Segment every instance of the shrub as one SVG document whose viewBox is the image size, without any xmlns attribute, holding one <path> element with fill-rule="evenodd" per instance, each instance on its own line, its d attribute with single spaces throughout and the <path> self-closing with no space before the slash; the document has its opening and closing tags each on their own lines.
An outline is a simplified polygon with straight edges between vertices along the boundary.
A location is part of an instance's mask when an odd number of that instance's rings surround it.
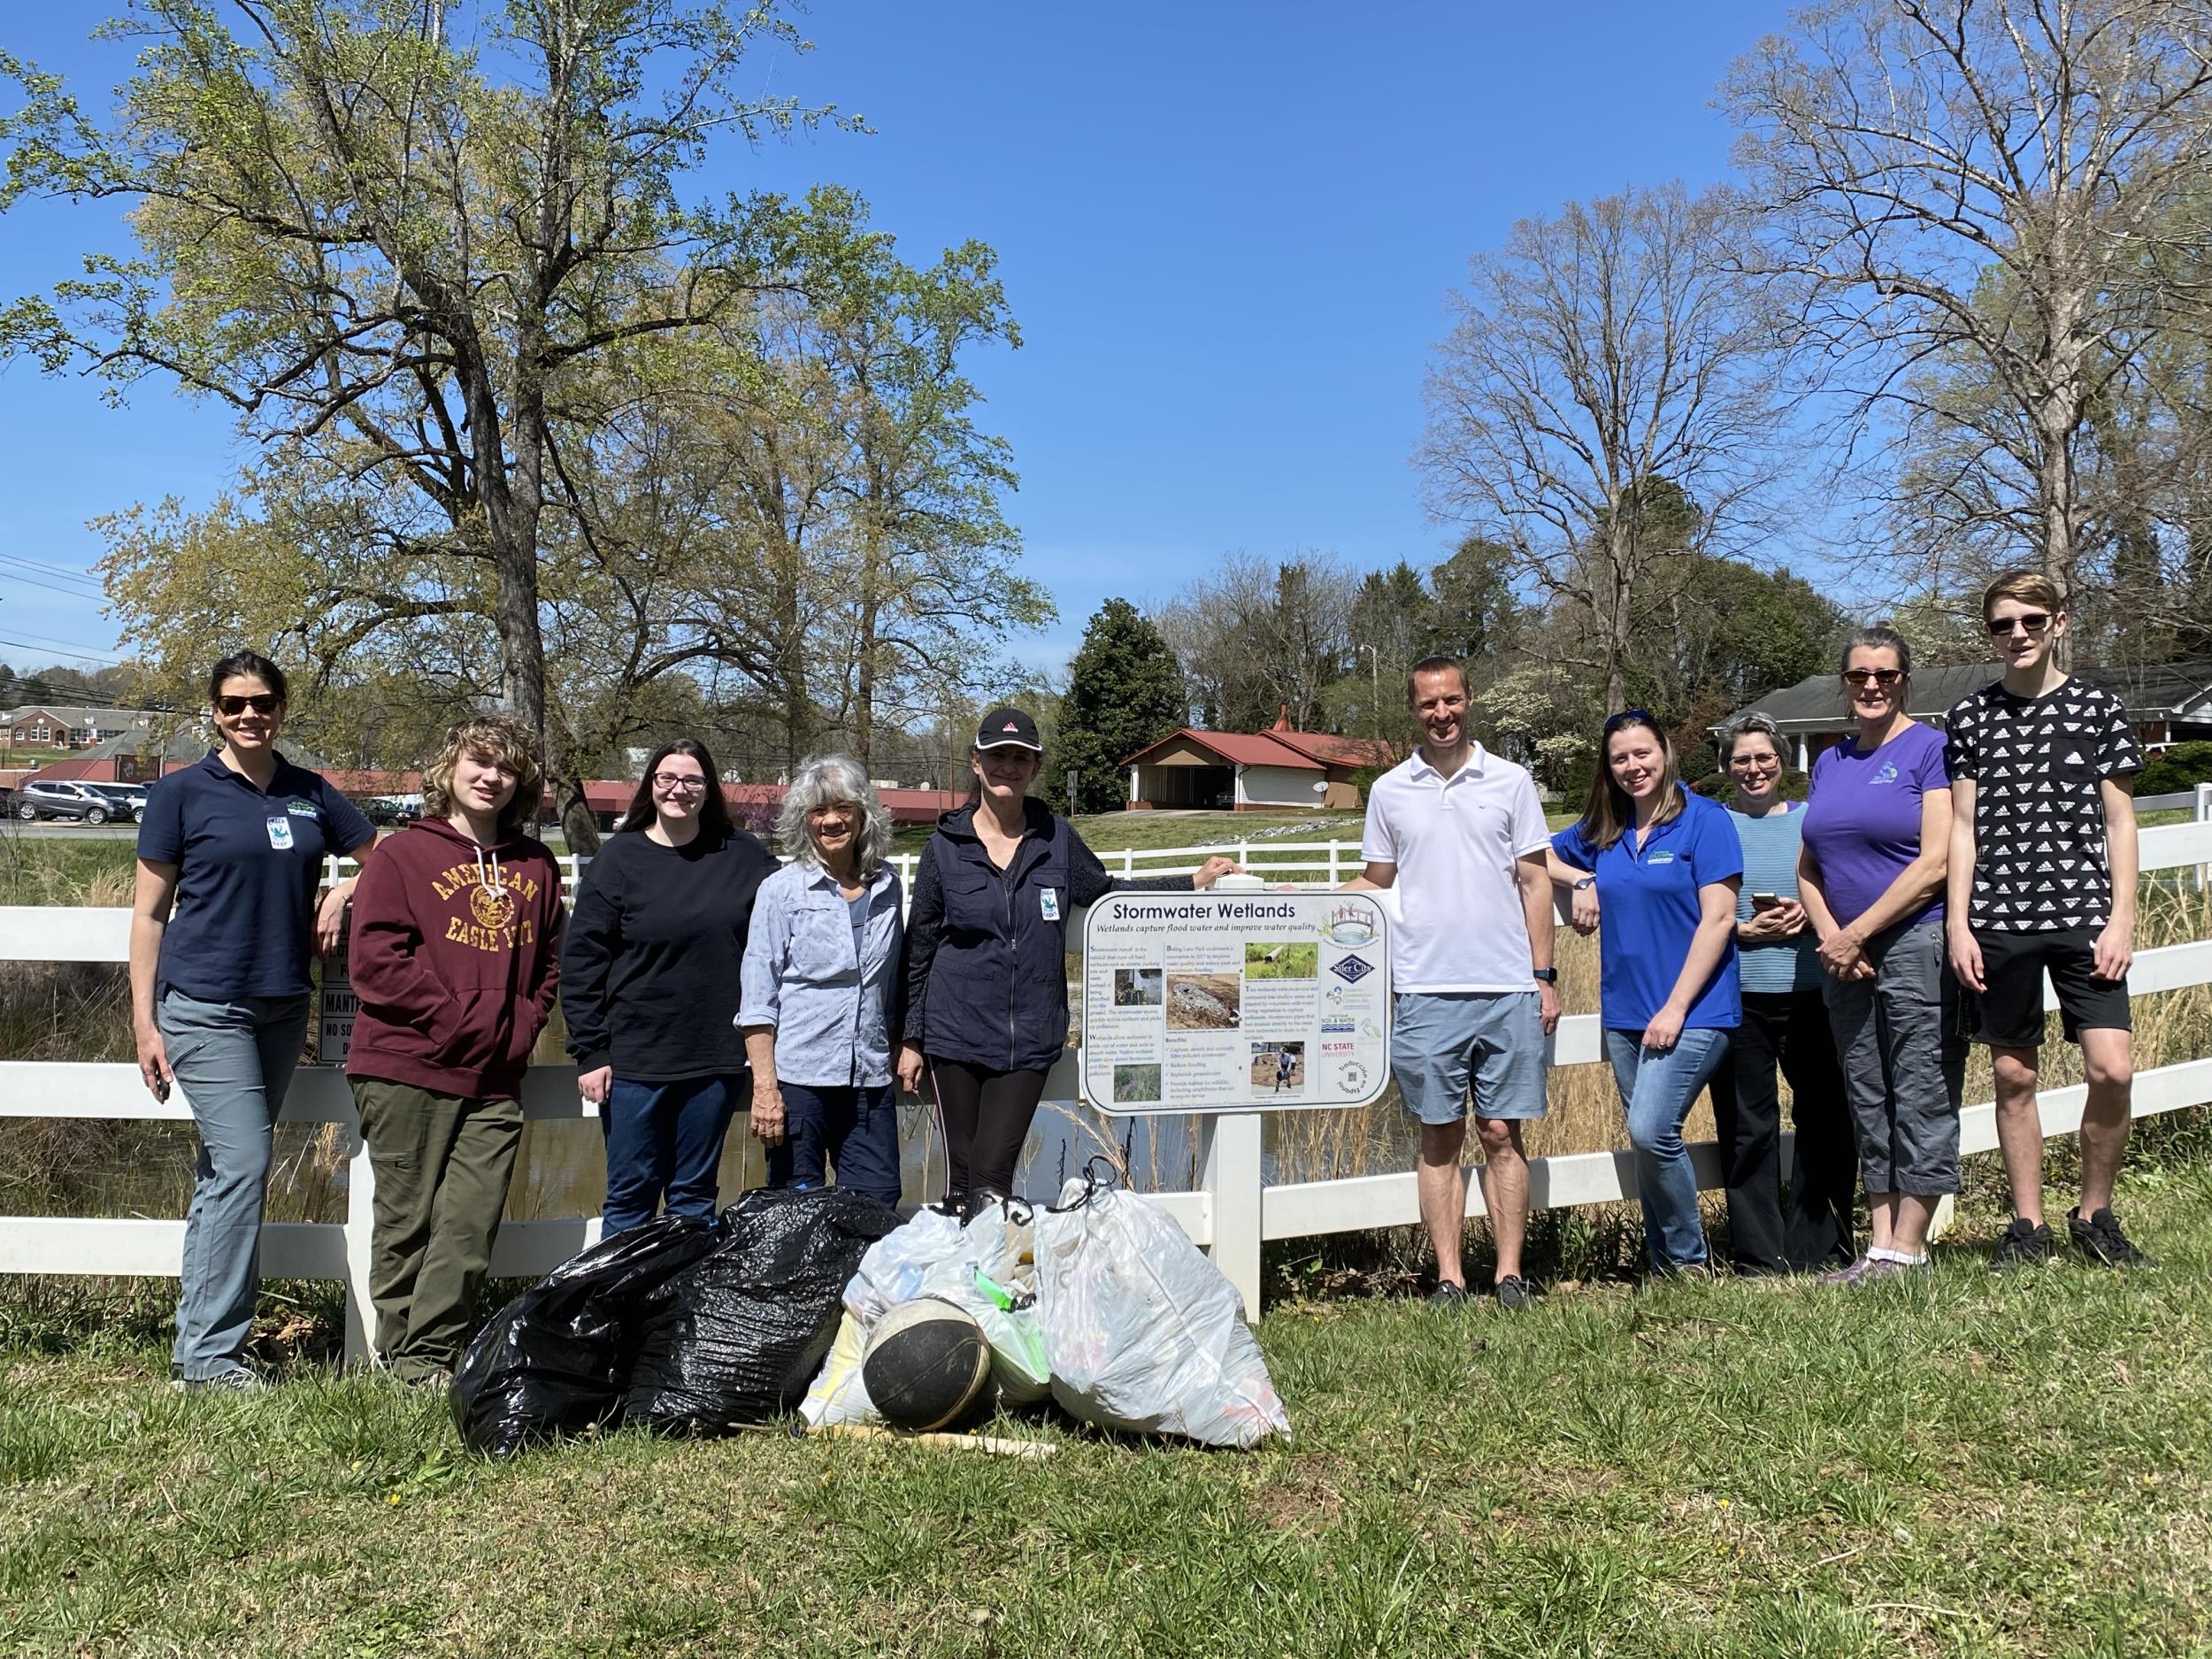
<svg viewBox="0 0 2212 1659">
<path fill-rule="evenodd" d="M 2139 796 L 2163 795 L 2193 788 L 2198 782 L 2212 781 L 2212 741 L 2197 741 L 2175 744 L 2153 757 L 2136 778 L 2135 793 Z"/>
</svg>

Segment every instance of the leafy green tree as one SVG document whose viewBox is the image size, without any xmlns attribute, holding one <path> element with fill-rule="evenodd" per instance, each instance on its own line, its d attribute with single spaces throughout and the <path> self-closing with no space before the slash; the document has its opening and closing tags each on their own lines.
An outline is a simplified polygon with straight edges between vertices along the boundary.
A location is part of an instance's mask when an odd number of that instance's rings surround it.
<svg viewBox="0 0 2212 1659">
<path fill-rule="evenodd" d="M 1071 770 L 1078 773 L 1077 805 L 1085 813 L 1116 810 L 1128 799 L 1124 758 L 1188 723 L 1182 674 L 1175 656 L 1154 625 L 1125 599 L 1110 598 L 1090 618 L 1058 710 L 1056 747 L 1048 750 L 1050 795 L 1056 806 L 1066 801 L 1065 776 Z"/>
<path fill-rule="evenodd" d="M 128 204 L 139 255 L 88 257 L 86 275 L 0 311 L 0 349 L 35 356 L 51 372 L 88 367 L 119 389 L 153 375 L 230 406 L 250 445 L 315 454 L 382 503 L 381 528 L 403 547 L 477 564 L 480 592 L 400 588 L 360 595 L 366 620 L 487 614 L 498 640 L 497 687 L 511 711 L 541 733 L 572 833 L 591 844 L 575 758 L 549 716 L 541 557 L 569 438 L 561 412 L 580 376 L 628 342 L 710 337 L 749 315 L 759 296 L 785 285 L 804 218 L 780 197 L 687 203 L 681 187 L 719 135 L 757 136 L 827 117 L 757 93 L 752 47 L 797 39 L 766 4 L 733 15 L 723 0 L 530 0 L 427 7 L 404 0 L 299 0 L 238 5 L 235 29 L 201 0 L 142 0 L 133 21 L 147 42 L 111 117 L 89 116 L 57 79 L 10 58 L 0 68 L 23 95 L 0 131 L 12 143 L 0 207 L 46 194 Z"/>
<path fill-rule="evenodd" d="M 1329 687 L 1327 721 L 1332 729 L 1348 734 L 1396 739 L 1408 725 L 1403 692 L 1404 676 L 1413 664 L 1432 651 L 1434 605 L 1419 572 L 1402 559 L 1388 570 L 1368 572 L 1361 580 L 1347 621 L 1352 655 L 1343 676 Z"/>
<path fill-rule="evenodd" d="M 1451 557 L 1432 568 L 1429 576 L 1430 603 L 1418 654 L 1452 656 L 1469 664 L 1471 676 L 1483 661 L 1501 656 L 1514 641 L 1522 609 L 1512 588 L 1512 551 L 1502 544 L 1476 535 L 1463 540 Z"/>
<path fill-rule="evenodd" d="M 1639 633 L 1644 648 L 1639 654 L 1636 690 L 1652 708 L 1686 717 L 1708 693 L 1733 708 L 1834 665 L 1834 649 L 1852 626 L 1849 615 L 1786 568 L 1767 571 L 1732 559 L 1698 554 L 1681 568 L 1679 580 L 1655 603 Z"/>
</svg>

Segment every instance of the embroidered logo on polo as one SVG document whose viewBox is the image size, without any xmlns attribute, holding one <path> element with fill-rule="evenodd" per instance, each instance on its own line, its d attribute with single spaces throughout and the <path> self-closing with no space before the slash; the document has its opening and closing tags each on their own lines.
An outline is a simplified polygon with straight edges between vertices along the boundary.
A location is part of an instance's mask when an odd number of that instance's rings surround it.
<svg viewBox="0 0 2212 1659">
<path fill-rule="evenodd" d="M 1977 869 L 1970 914 L 1975 926 L 1994 931 L 2040 931 L 2101 926 L 2110 914 L 2110 880 L 2105 860 L 2105 823 L 2100 780 L 2140 769 L 2140 752 L 2120 700 L 2106 691 L 2070 679 L 2055 692 L 2032 706 L 2010 696 L 1998 681 L 1959 702 L 1948 718 L 1949 749 L 1954 776 L 1976 780 Z"/>
</svg>

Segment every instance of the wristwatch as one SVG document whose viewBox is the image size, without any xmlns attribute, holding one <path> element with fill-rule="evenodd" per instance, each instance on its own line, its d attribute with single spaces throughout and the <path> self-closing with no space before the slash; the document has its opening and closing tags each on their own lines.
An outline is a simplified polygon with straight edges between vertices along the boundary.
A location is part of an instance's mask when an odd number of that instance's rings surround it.
<svg viewBox="0 0 2212 1659">
<path fill-rule="evenodd" d="M 1593 887 L 1595 882 L 1595 875 L 1587 875 L 1573 882 L 1571 890 L 1578 892 Z"/>
<path fill-rule="evenodd" d="M 1555 984 L 1557 979 L 1557 969 L 1548 967 L 1532 969 L 1532 978 L 1541 984 Z"/>
</svg>

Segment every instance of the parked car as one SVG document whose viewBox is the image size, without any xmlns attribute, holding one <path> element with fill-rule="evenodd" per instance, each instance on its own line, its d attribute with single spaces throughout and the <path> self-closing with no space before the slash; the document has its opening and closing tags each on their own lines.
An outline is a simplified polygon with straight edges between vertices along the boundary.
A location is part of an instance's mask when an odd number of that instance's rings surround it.
<svg viewBox="0 0 2212 1659">
<path fill-rule="evenodd" d="M 80 786 L 110 802 L 111 817 L 118 821 L 135 821 L 143 812 L 147 803 L 147 790 L 144 785 L 89 782 Z"/>
<path fill-rule="evenodd" d="M 375 826 L 388 827 L 399 827 L 412 824 L 422 815 L 422 798 L 419 795 L 365 797 L 357 803 L 364 814 Z"/>
<path fill-rule="evenodd" d="M 9 805 L 15 818 L 27 822 L 42 819 L 69 819 L 98 826 L 121 815 L 114 804 L 86 785 L 65 781 L 27 780 L 17 789 Z"/>
</svg>

